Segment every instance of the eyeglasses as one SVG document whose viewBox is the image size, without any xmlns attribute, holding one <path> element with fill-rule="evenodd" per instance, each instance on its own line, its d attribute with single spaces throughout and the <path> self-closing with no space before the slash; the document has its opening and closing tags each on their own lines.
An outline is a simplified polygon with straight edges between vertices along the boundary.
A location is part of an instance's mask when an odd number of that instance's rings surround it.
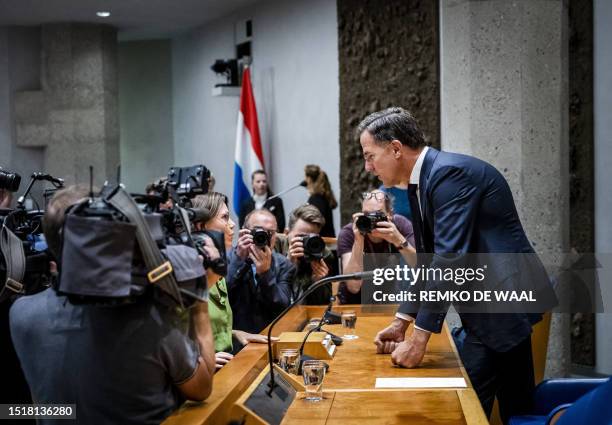
<svg viewBox="0 0 612 425">
<path fill-rule="evenodd" d="M 383 192 L 363 192 L 361 196 L 363 200 L 367 200 L 373 198 L 377 200 L 378 201 L 388 200 L 390 199 L 387 193 Z"/>
</svg>

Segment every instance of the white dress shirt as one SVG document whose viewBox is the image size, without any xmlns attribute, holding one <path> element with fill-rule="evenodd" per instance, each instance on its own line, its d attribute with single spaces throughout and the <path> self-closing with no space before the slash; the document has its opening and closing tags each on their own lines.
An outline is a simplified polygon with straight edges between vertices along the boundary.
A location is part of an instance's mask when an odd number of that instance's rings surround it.
<svg viewBox="0 0 612 425">
<path fill-rule="evenodd" d="M 428 146 L 425 146 L 419 155 L 412 170 L 410 177 L 409 184 L 414 184 L 419 185 L 422 165 L 424 161 L 427 152 L 429 148 Z M 405 321 L 414 321 L 414 318 L 404 313 L 396 312 L 395 317 Z M 420 192 L 417 187 L 417 196 L 419 208 L 422 216 L 422 211 L 420 199 Z M 418 327 L 415 324 L 415 328 L 419 329 L 423 331 L 430 332 Z"/>
</svg>

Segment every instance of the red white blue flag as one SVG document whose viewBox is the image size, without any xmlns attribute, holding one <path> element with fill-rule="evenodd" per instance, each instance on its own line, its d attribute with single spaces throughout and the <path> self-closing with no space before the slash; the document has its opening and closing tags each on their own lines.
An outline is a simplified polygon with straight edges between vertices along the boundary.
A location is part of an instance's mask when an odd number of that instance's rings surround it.
<svg viewBox="0 0 612 425">
<path fill-rule="evenodd" d="M 234 182 L 233 203 L 234 210 L 239 216 L 242 203 L 251 197 L 250 186 L 251 188 L 251 175 L 255 170 L 264 169 L 264 161 L 257 116 L 256 106 L 251 83 L 250 74 L 250 69 L 246 68 L 243 73 L 236 137 Z"/>
</svg>

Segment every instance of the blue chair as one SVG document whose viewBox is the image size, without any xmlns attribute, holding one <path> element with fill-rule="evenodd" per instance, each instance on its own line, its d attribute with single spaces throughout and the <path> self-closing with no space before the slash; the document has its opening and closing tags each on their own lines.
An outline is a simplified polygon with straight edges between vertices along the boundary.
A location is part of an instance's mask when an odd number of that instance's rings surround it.
<svg viewBox="0 0 612 425">
<path fill-rule="evenodd" d="M 512 417 L 508 425 L 549 425 L 556 419 L 555 425 L 578 425 L 582 424 L 589 425 L 612 425 L 612 378 L 602 379 L 556 379 L 543 381 L 536 388 L 534 398 L 534 413 L 530 415 Z"/>
</svg>

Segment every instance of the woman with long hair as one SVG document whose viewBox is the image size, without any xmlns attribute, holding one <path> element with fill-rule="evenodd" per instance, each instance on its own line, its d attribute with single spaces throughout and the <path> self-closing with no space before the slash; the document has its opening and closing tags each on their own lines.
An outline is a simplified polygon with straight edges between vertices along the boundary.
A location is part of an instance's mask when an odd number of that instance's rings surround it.
<svg viewBox="0 0 612 425">
<path fill-rule="evenodd" d="M 325 224 L 321 230 L 320 235 L 326 237 L 336 237 L 335 228 L 334 229 L 332 210 L 338 206 L 337 202 L 326 174 L 319 166 L 310 164 L 305 166 L 305 180 L 307 184 L 307 189 L 310 195 L 308 203 L 317 207 L 325 219 Z"/>
<path fill-rule="evenodd" d="M 228 292 L 225 277 L 217 274 L 211 269 L 207 269 L 207 275 L 209 291 L 209 299 L 208 304 L 210 320 L 214 338 L 216 355 L 216 366 L 217 370 L 229 362 L 234 356 L 230 353 L 238 351 L 241 347 L 234 347 L 233 339 L 243 346 L 250 342 L 267 343 L 267 336 L 249 333 L 239 330 L 232 329 L 233 315 L 228 296 Z M 205 217 L 202 222 L 195 223 L 196 230 L 209 230 L 223 233 L 226 251 L 231 249 L 234 232 L 235 224 L 231 218 L 228 206 L 228 200 L 226 196 L 217 192 L 210 192 L 196 197 L 192 200 L 193 208 L 205 211 Z"/>
</svg>

